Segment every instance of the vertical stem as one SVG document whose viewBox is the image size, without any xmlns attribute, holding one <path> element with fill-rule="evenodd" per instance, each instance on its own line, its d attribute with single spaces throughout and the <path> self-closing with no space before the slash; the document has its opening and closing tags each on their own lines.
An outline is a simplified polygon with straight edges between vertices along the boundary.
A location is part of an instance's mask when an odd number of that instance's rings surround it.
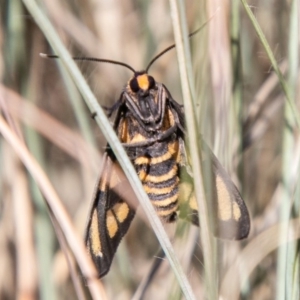
<svg viewBox="0 0 300 300">
<path fill-rule="evenodd" d="M 283 139 L 283 162 L 282 171 L 283 193 L 281 201 L 281 221 L 287 221 L 290 219 L 293 212 L 293 200 L 297 201 L 294 195 L 294 189 L 299 181 L 295 179 L 291 170 L 292 167 L 295 162 L 295 153 L 296 145 L 294 137 L 294 129 L 296 125 L 293 116 L 293 112 L 290 105 L 286 104 L 285 107 L 285 123 Z M 283 244 L 278 250 L 277 286 L 277 290 L 276 295 L 277 299 L 292 299 L 294 278 L 294 272 L 295 268 L 299 268 L 299 261 L 295 262 L 297 250 L 297 242 Z M 298 13 L 298 0 L 293 0 L 291 5 L 290 18 L 289 52 L 289 71 L 287 84 L 292 101 L 296 101 L 296 96 L 298 69 L 299 58 L 298 55 L 299 48 Z M 288 226 L 284 226 L 280 234 L 280 239 L 286 240 L 288 230 Z M 299 164 L 297 168 L 299 174 Z M 299 285 L 299 282 L 295 284 Z"/>
<path fill-rule="evenodd" d="M 185 115 L 187 116 L 186 121 L 186 125 L 188 133 L 188 139 L 195 184 L 194 184 L 198 207 L 202 207 L 199 211 L 201 237 L 204 257 L 205 273 L 205 297 L 208 299 L 217 299 L 216 270 L 214 258 L 215 257 L 214 240 L 210 228 L 211 216 L 205 196 L 202 178 L 200 148 L 200 142 L 199 135 L 197 130 L 198 126 L 195 116 L 195 110 L 193 98 L 194 92 L 194 87 L 192 78 L 190 53 L 188 39 L 188 35 L 184 13 L 183 4 L 181 0 L 170 0 L 171 13 L 177 53 L 181 78 L 182 92 L 184 96 Z"/>
</svg>

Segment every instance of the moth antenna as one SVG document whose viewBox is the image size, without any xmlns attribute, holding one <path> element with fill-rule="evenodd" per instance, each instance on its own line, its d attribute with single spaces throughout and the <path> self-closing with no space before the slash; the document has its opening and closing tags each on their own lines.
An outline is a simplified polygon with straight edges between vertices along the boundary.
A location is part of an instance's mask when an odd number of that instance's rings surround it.
<svg viewBox="0 0 300 300">
<path fill-rule="evenodd" d="M 136 73 L 136 71 L 129 65 L 125 63 L 117 61 L 106 59 L 97 58 L 91 57 L 71 57 L 75 60 L 88 61 L 100 62 L 114 64 L 119 65 L 125 67 L 130 70 L 134 73 Z M 56 55 L 52 55 L 43 53 L 40 53 L 40 56 L 44 58 L 49 58 L 56 59 L 60 58 L 60 57 Z"/>
<path fill-rule="evenodd" d="M 163 55 L 170 50 L 176 47 L 176 44 L 174 44 L 168 47 L 160 53 L 153 58 L 149 63 L 146 69 L 147 74 L 148 72 L 148 71 L 154 62 Z M 189 34 L 188 38 L 190 38 L 199 32 L 213 17 L 213 16 L 208 20 L 203 24 L 203 25 L 193 32 Z"/>
</svg>

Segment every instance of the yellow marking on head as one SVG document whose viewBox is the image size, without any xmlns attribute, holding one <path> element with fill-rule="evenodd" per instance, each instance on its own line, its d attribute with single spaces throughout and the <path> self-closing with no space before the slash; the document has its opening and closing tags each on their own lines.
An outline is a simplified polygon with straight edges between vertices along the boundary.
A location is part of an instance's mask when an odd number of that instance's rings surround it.
<svg viewBox="0 0 300 300">
<path fill-rule="evenodd" d="M 138 175 L 141 181 L 144 182 L 160 183 L 168 180 L 173 178 L 173 177 L 177 175 L 178 171 L 178 166 L 176 165 L 174 165 L 172 169 L 167 173 L 159 176 L 148 175 L 144 170 L 141 170 Z"/>
<path fill-rule="evenodd" d="M 240 209 L 237 203 L 232 200 L 229 192 L 227 187 L 222 178 L 218 175 L 216 177 L 216 182 L 218 201 L 218 218 L 222 220 L 223 221 L 227 221 L 233 218 L 236 222 L 240 219 L 241 215 Z"/>
<path fill-rule="evenodd" d="M 92 217 L 90 229 L 90 249 L 94 256 L 103 256 L 101 246 L 100 236 L 99 232 L 98 223 L 98 218 L 97 211 L 95 208 Z"/>
<path fill-rule="evenodd" d="M 149 88 L 149 78 L 147 74 L 143 74 L 141 75 L 140 75 L 136 77 L 138 84 L 140 88 L 140 89 L 144 90 L 148 90 Z"/>
<path fill-rule="evenodd" d="M 176 180 L 173 185 L 166 187 L 160 188 L 154 187 L 150 187 L 147 185 L 143 185 L 144 189 L 145 190 L 147 194 L 157 194 L 157 195 L 170 193 L 178 183 L 179 182 L 179 178 L 177 176 Z"/>
<path fill-rule="evenodd" d="M 177 193 L 171 197 L 167 198 L 163 200 L 151 200 L 151 202 L 154 206 L 158 208 L 163 207 L 165 207 L 177 201 L 178 197 L 178 193 Z"/>
<path fill-rule="evenodd" d="M 111 210 L 108 210 L 106 216 L 106 225 L 108 233 L 111 239 L 112 238 L 113 238 L 118 230 L 118 225 L 116 219 Z"/>
<path fill-rule="evenodd" d="M 124 201 L 123 203 L 119 203 L 114 206 L 113 209 L 114 212 L 118 221 L 121 223 L 125 221 L 128 216 L 129 212 L 129 208 L 127 204 Z"/>
</svg>

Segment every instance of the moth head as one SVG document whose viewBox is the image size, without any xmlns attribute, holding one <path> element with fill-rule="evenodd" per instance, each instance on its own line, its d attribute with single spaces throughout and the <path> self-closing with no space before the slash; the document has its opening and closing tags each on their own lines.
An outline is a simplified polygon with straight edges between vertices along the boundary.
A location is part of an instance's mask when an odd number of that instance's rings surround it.
<svg viewBox="0 0 300 300">
<path fill-rule="evenodd" d="M 150 91 L 148 90 L 154 89 L 156 84 L 154 78 L 151 76 L 146 73 L 148 72 L 143 71 L 141 72 L 135 72 L 134 76 L 130 79 L 129 84 L 130 90 L 134 93 L 139 93 L 146 94 Z"/>
<path fill-rule="evenodd" d="M 134 72 L 134 76 L 130 79 L 126 87 L 127 97 L 126 95 L 126 100 L 128 108 L 133 112 L 140 118 L 142 122 L 147 123 L 155 123 L 160 121 L 162 117 L 162 111 L 158 109 L 158 87 L 153 77 L 148 75 L 147 71 L 142 71 L 138 72 Z"/>
</svg>

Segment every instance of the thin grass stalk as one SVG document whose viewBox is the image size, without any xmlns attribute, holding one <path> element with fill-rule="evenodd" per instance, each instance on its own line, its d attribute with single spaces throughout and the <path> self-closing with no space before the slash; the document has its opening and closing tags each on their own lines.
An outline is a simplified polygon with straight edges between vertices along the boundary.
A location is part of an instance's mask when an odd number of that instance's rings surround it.
<svg viewBox="0 0 300 300">
<path fill-rule="evenodd" d="M 57 55 L 58 55 L 83 96 L 84 99 L 91 112 L 96 114 L 95 119 L 115 154 L 132 187 L 141 203 L 146 213 L 152 227 L 171 265 L 183 292 L 183 293 L 187 299 L 194 299 L 191 287 L 181 267 L 161 222 L 148 198 L 138 177 L 124 149 L 118 139 L 106 116 L 97 101 L 79 70 L 59 38 L 52 25 L 33 0 L 23 0 L 23 2 L 48 40 Z"/>
<path fill-rule="evenodd" d="M 214 258 L 215 251 L 213 237 L 211 231 L 211 216 L 206 199 L 202 179 L 201 162 L 198 127 L 195 115 L 194 98 L 195 90 L 192 78 L 192 71 L 187 28 L 184 13 L 185 13 L 182 1 L 170 0 L 171 13 L 178 60 L 181 79 L 182 90 L 185 109 L 186 121 L 186 125 L 188 133 L 188 139 L 194 178 L 194 184 L 195 192 L 199 209 L 199 214 L 201 238 L 204 258 L 205 284 L 205 297 L 209 299 L 217 299 L 216 268 Z"/>
<path fill-rule="evenodd" d="M 52 299 L 57 297 L 57 290 L 53 278 L 49 278 L 49 271 L 52 267 L 52 262 L 56 243 L 56 239 L 51 222 L 48 216 L 48 212 L 47 207 L 38 187 L 33 179 L 29 175 L 29 181 L 32 201 L 35 209 L 34 216 L 34 224 L 37 258 L 38 262 L 39 282 L 39 292 L 42 298 L 46 299 Z M 36 58 L 32 57 L 32 63 L 29 74 L 29 78 L 23 78 L 22 81 L 26 83 L 26 90 L 25 95 L 26 99 L 31 99 L 25 102 L 29 105 L 31 104 L 34 106 L 40 94 L 41 80 L 39 73 L 41 69 L 41 66 Z M 30 152 L 44 168 L 48 168 L 48 161 L 44 155 L 44 149 L 41 137 L 34 129 L 24 126 L 24 132 L 26 143 Z M 42 36 L 38 30 L 35 30 L 32 39 L 32 53 L 36 53 L 39 48 Z M 10 99 L 9 104 L 13 102 L 12 98 L 5 91 L 4 94 Z M 12 111 L 9 112 L 13 115 Z M 41 127 L 39 123 L 39 128 Z"/>
<path fill-rule="evenodd" d="M 232 161 L 230 156 L 233 136 L 230 125 L 230 120 L 229 116 L 231 107 L 231 96 L 232 84 L 230 43 L 228 14 L 230 9 L 230 1 L 225 0 L 221 3 L 217 0 L 212 0 L 208 2 L 209 14 L 216 14 L 215 16 L 208 25 L 209 29 L 209 37 L 208 41 L 209 53 L 210 71 L 211 75 L 213 107 L 213 117 L 214 132 L 213 147 L 214 151 L 228 169 L 232 169 Z"/>
<path fill-rule="evenodd" d="M 297 98 L 297 86 L 299 66 L 299 0 L 293 0 L 292 2 L 290 14 L 290 23 L 289 46 L 289 64 L 288 83 L 292 98 L 296 104 Z M 287 285 L 287 290 L 286 294 L 288 299 L 299 299 L 299 272 L 300 268 L 299 253 L 299 240 L 288 244 L 287 255 L 288 258 L 287 263 L 287 275 L 286 280 L 289 285 Z M 291 216 L 299 216 L 300 211 L 299 209 L 300 201 L 299 197 L 300 185 L 300 180 L 296 178 L 295 187 L 295 193 L 293 192 L 293 197 L 292 199 L 293 203 L 291 211 Z M 297 174 L 299 174 L 300 170 L 298 160 L 297 169 Z M 297 147 L 295 151 L 297 152 Z M 294 162 L 295 164 L 295 157 Z"/>
<path fill-rule="evenodd" d="M 70 246 L 84 275 L 89 279 L 89 287 L 94 299 L 106 299 L 104 292 L 96 279 L 95 281 L 96 273 L 91 261 L 86 252 L 86 250 L 81 239 L 77 235 L 68 215 L 67 214 L 49 180 L 38 164 L 31 155 L 25 146 L 8 126 L 2 117 L 0 117 L 0 131 L 3 136 L 15 151 L 32 176 L 38 184 L 54 214 L 63 231 Z"/>
<path fill-rule="evenodd" d="M 297 164 L 295 160 L 295 152 L 296 150 L 294 138 L 294 131 L 295 125 L 293 121 L 293 113 L 290 106 L 286 104 L 285 107 L 285 123 L 283 141 L 283 172 L 282 177 L 284 192 L 281 202 L 281 213 L 280 217 L 281 221 L 286 221 L 290 218 L 293 211 L 293 200 L 298 201 L 294 197 L 295 184 L 299 183 L 299 180 L 294 181 L 292 177 L 291 167 L 296 164 L 297 169 L 299 170 L 299 162 Z M 278 300 L 281 299 L 292 299 L 293 290 L 294 274 L 294 269 L 300 266 L 295 261 L 297 250 L 298 252 L 297 242 L 285 244 L 278 249 L 278 264 L 276 296 Z M 290 15 L 289 54 L 288 82 L 287 83 L 292 101 L 295 102 L 296 96 L 299 58 L 298 56 L 299 46 L 298 15 L 298 0 L 292 0 Z M 284 240 L 286 239 L 288 228 L 283 227 L 280 238 Z M 299 171 L 295 172 L 299 175 Z"/>
<path fill-rule="evenodd" d="M 242 3 L 245 9 L 247 14 L 250 19 L 253 26 L 269 58 L 273 68 L 279 79 L 282 88 L 288 103 L 289 106 L 290 104 L 292 116 L 295 118 L 296 125 L 297 123 L 298 128 L 300 128 L 300 116 L 298 110 L 292 97 L 291 92 L 286 81 L 283 76 L 277 63 L 275 57 L 267 40 L 262 30 L 255 17 L 246 1 L 247 0 L 241 0 Z"/>
<path fill-rule="evenodd" d="M 300 218 L 274 225 L 265 230 L 252 239 L 250 243 L 243 249 L 232 265 L 228 268 L 221 285 L 221 299 L 229 299 L 231 300 L 240 299 L 240 291 L 252 273 L 262 262 L 266 257 L 280 246 L 300 238 Z M 280 236 L 282 229 L 288 227 L 287 237 L 285 241 L 280 238 Z M 285 296 L 284 298 L 281 299 L 287 299 Z"/>
<path fill-rule="evenodd" d="M 3 110 L 3 104 L 7 104 L 7 109 L 12 116 L 20 120 L 25 125 L 31 128 L 54 144 L 71 157 L 76 160 L 96 176 L 99 171 L 99 166 L 102 158 L 95 148 L 89 146 L 82 136 L 69 128 L 55 119 L 47 113 L 22 97 L 18 94 L 0 84 L 0 103 Z M 60 137 L 59 139 L 54 135 L 55 131 L 60 133 Z M 10 100 L 4 103 L 4 99 L 8 99 Z M 40 155 L 40 153 L 34 153 Z"/>
<path fill-rule="evenodd" d="M 20 69 L 19 66 L 23 65 L 25 54 L 25 47 L 24 18 L 17 18 L 14 16 L 21 16 L 23 13 L 22 7 L 20 1 L 16 0 L 12 0 L 7 3 L 8 10 L 7 15 L 7 25 L 5 34 L 9 37 L 4 45 L 4 54 L 5 62 L 11 73 L 12 74 L 19 74 Z M 17 79 L 20 76 L 16 76 Z"/>
<path fill-rule="evenodd" d="M 62 231 L 51 210 L 50 211 L 50 216 L 55 232 L 58 241 L 61 249 L 64 254 L 65 258 L 70 274 L 71 279 L 74 287 L 75 293 L 77 297 L 78 300 L 86 300 L 81 280 L 77 273 L 75 260 L 68 248 L 68 244 L 67 243 L 64 235 Z"/>
<path fill-rule="evenodd" d="M 84 107 L 80 96 L 69 75 L 63 67 L 61 67 L 60 70 L 61 73 L 68 93 L 70 102 L 72 106 L 77 121 L 79 125 L 80 131 L 87 142 L 88 141 L 92 146 L 96 146 L 96 144 L 87 116 L 86 111 Z M 60 63 L 60 61 L 57 62 Z"/>
<path fill-rule="evenodd" d="M 299 285 L 300 279 L 300 255 L 299 251 L 297 251 L 295 257 L 295 262 L 294 266 L 295 266 L 293 275 L 292 290 L 291 296 L 291 300 L 296 300 L 300 299 L 300 289 Z"/>
<path fill-rule="evenodd" d="M 290 248 L 292 248 L 288 255 L 291 256 L 292 260 L 292 264 L 290 264 L 288 272 L 291 274 L 291 284 L 290 299 L 292 300 L 296 300 L 300 299 L 300 284 L 299 286 L 300 278 L 300 257 L 299 244 L 299 240 L 292 243 Z M 295 215 L 300 219 L 300 201 L 299 203 L 300 195 L 300 172 L 298 172 L 297 181 L 297 185 L 294 197 L 295 203 L 293 208 L 294 208 Z"/>
<path fill-rule="evenodd" d="M 16 289 L 18 299 L 25 299 L 32 300 L 36 299 L 38 288 L 38 278 L 36 254 L 34 246 L 33 221 L 33 217 L 32 204 L 30 200 L 30 196 L 28 186 L 28 180 L 24 169 L 19 160 L 14 153 L 11 153 L 9 159 L 11 160 L 12 174 L 14 181 L 13 190 L 12 192 L 13 196 L 15 231 L 16 259 L 16 280 L 17 284 Z"/>
<path fill-rule="evenodd" d="M 42 195 L 38 186 L 34 180 L 31 180 L 30 185 L 31 192 L 35 207 L 36 207 L 34 219 L 36 250 L 38 263 L 39 279 L 39 294 L 41 298 L 47 300 L 56 299 L 58 295 L 58 292 L 53 279 L 51 278 L 49 281 L 49 272 L 53 266 L 53 255 L 54 244 L 56 240 L 55 235 L 53 231 L 53 227 L 48 217 L 45 203 Z"/>
<path fill-rule="evenodd" d="M 4 44 L 6 48 L 5 55 L 5 59 L 6 69 L 9 70 L 6 74 L 15 74 L 12 78 L 10 75 L 7 76 L 6 81 L 9 85 L 14 87 L 17 91 L 28 92 L 26 89 L 28 83 L 32 83 L 27 77 L 28 72 L 24 70 L 26 69 L 28 60 L 26 50 L 26 28 L 27 30 L 25 19 L 21 17 L 16 18 L 16 16 L 24 16 L 24 8 L 21 2 L 13 0 L 6 3 L 8 9 L 7 16 L 8 20 L 6 30 L 6 40 Z M 49 219 L 41 217 L 39 208 L 41 207 L 39 200 L 42 197 L 36 197 L 35 189 L 31 186 L 30 190 L 36 209 L 38 213 L 34 215 L 37 256 L 40 277 L 38 279 L 40 295 L 46 295 L 47 299 L 55 297 L 55 291 L 53 281 L 49 279 L 49 272 L 51 265 L 51 259 L 53 255 L 53 249 L 54 242 L 51 225 L 49 225 Z M 34 146 L 38 145 L 37 140 L 31 135 L 26 138 L 29 144 Z M 47 226 L 40 226 L 42 222 Z M 32 183 L 31 179 L 29 178 L 30 183 Z M 24 132 L 27 134 L 28 130 Z"/>
<path fill-rule="evenodd" d="M 242 130 L 241 126 L 242 122 L 241 118 L 242 112 L 242 75 L 241 64 L 240 29 L 240 19 L 239 0 L 233 0 L 232 2 L 230 18 L 231 20 L 231 40 L 233 41 L 231 44 L 232 73 L 233 90 L 232 93 L 232 103 L 230 113 L 230 131 L 229 131 L 232 135 L 231 140 L 233 143 L 233 148 L 231 153 L 234 153 L 242 149 Z M 237 165 L 233 165 L 233 168 L 236 169 Z M 233 138 L 238 137 L 237 141 Z"/>
<path fill-rule="evenodd" d="M 285 126 L 283 134 L 283 157 L 282 176 L 283 188 L 281 198 L 280 221 L 287 221 L 290 217 L 292 202 L 293 195 L 291 178 L 290 169 L 293 163 L 293 148 L 294 150 L 293 131 L 290 129 L 294 127 Z M 277 263 L 278 261 L 277 270 L 276 300 L 286 299 L 286 282 L 287 284 L 286 276 L 287 276 L 286 272 L 288 260 L 287 253 L 287 249 L 288 245 L 284 243 L 278 250 Z M 291 111 L 290 106 L 285 105 L 285 118 L 288 123 L 293 120 L 293 115 Z M 287 225 L 281 228 L 281 233 L 279 237 L 281 240 L 286 241 L 287 237 L 288 225 L 286 222 Z"/>
<path fill-rule="evenodd" d="M 94 278 L 97 278 L 97 274 L 91 260 L 88 256 L 82 240 L 77 235 L 76 231 L 73 226 L 71 221 L 54 189 L 51 184 L 48 178 L 23 143 L 9 127 L 2 117 L 0 115 L 0 131 L 4 138 L 12 147 L 37 183 L 45 198 L 62 229 L 71 249 L 73 250 L 74 255 L 83 274 L 88 280 L 88 286 L 91 292 L 93 299 L 107 299 L 100 283 Z"/>
</svg>

